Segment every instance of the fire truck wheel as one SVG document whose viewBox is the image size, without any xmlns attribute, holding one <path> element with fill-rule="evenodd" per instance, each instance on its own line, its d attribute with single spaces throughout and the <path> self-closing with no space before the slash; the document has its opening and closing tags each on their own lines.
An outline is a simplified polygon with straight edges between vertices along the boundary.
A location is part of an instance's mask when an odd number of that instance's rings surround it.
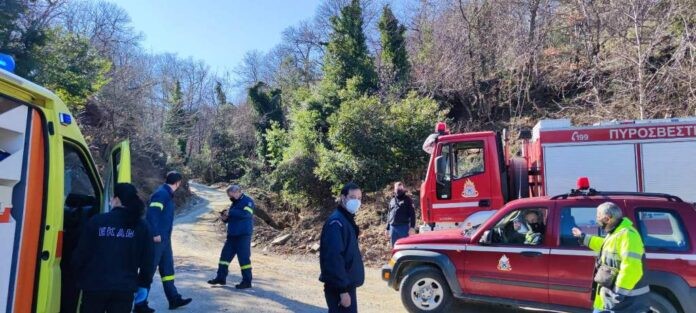
<svg viewBox="0 0 696 313">
<path fill-rule="evenodd" d="M 651 312 L 656 313 L 676 313 L 678 312 L 672 303 L 667 299 L 663 296 L 658 293 L 654 292 L 650 292 L 648 295 Z"/>
<path fill-rule="evenodd" d="M 445 279 L 439 270 L 428 266 L 424 266 L 410 271 L 403 279 L 400 287 L 402 302 L 410 313 L 432 312 L 430 313 L 447 312 L 453 301 L 453 297 L 449 287 Z"/>
</svg>

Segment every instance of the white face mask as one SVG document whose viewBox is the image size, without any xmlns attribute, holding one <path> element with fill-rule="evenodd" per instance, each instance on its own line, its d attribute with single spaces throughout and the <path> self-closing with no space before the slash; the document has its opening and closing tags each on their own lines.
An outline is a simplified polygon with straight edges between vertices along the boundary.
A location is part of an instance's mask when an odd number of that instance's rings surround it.
<svg viewBox="0 0 696 313">
<path fill-rule="evenodd" d="M 347 201 L 345 205 L 348 212 L 352 214 L 356 214 L 359 209 L 361 205 L 361 201 L 356 199 L 351 199 Z"/>
</svg>

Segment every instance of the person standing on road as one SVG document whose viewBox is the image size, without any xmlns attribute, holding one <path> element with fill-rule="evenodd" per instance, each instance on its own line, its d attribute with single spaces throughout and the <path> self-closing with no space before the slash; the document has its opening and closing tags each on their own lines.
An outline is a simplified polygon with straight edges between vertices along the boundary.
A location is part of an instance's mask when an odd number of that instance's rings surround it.
<svg viewBox="0 0 696 313">
<path fill-rule="evenodd" d="M 394 186 L 394 195 L 389 204 L 389 209 L 386 234 L 390 237 L 392 248 L 398 239 L 404 238 L 415 233 L 415 225 L 416 221 L 415 214 L 415 210 L 412 199 L 406 194 L 406 191 L 402 182 L 397 182 Z"/>
<path fill-rule="evenodd" d="M 341 189 L 340 204 L 330 216 L 323 227 L 320 242 L 320 266 L 321 272 L 319 280 L 324 283 L 324 292 L 329 311 L 329 313 L 340 312 L 357 312 L 356 288 L 363 285 L 365 278 L 363 260 L 360 252 L 358 239 L 360 231 L 355 221 L 355 215 L 361 205 L 362 192 L 359 186 L 353 183 L 348 183 Z"/>
<path fill-rule="evenodd" d="M 111 201 L 112 210 L 107 213 L 94 216 L 88 223 L 82 233 L 71 264 L 78 275 L 78 285 L 82 291 L 81 313 L 129 313 L 133 305 L 134 291 L 144 292 L 146 287 L 150 285 L 152 278 L 153 245 L 148 225 L 141 217 L 144 212 L 144 204 L 137 194 L 136 188 L 132 184 L 122 183 L 115 186 L 114 197 Z"/>
<path fill-rule="evenodd" d="M 615 203 L 607 202 L 598 206 L 596 216 L 597 224 L 605 230 L 607 234 L 605 238 L 585 234 L 575 226 L 572 230 L 573 235 L 581 240 L 582 244 L 599 253 L 596 263 L 593 286 L 594 308 L 594 313 L 637 313 L 648 312 L 649 308 L 642 297 L 650 292 L 649 287 L 643 278 L 645 270 L 645 258 L 644 247 L 641 237 L 629 219 L 624 217 L 621 209 Z"/>
<path fill-rule="evenodd" d="M 183 298 L 178 292 L 174 283 L 175 275 L 173 255 L 171 240 L 173 225 L 175 206 L 173 199 L 174 192 L 183 184 L 183 176 L 179 172 L 171 171 L 166 176 L 166 182 L 152 194 L 147 211 L 147 218 L 155 245 L 153 273 L 157 267 L 159 271 L 166 296 L 168 300 L 170 310 L 187 305 L 193 300 L 189 298 Z M 143 300 L 135 305 L 134 312 L 139 313 L 150 313 L 155 311 L 148 307 L 147 297 Z"/>
<path fill-rule="evenodd" d="M 227 193 L 232 203 L 231 207 L 225 212 L 221 216 L 222 221 L 227 223 L 227 238 L 223 247 L 220 258 L 216 277 L 207 282 L 212 285 L 225 285 L 230 262 L 237 256 L 242 275 L 242 281 L 234 287 L 238 289 L 246 289 L 252 287 L 252 267 L 250 258 L 251 254 L 251 239 L 253 231 L 253 220 L 255 205 L 252 199 L 243 193 L 241 187 L 237 185 L 232 185 L 227 189 Z"/>
</svg>

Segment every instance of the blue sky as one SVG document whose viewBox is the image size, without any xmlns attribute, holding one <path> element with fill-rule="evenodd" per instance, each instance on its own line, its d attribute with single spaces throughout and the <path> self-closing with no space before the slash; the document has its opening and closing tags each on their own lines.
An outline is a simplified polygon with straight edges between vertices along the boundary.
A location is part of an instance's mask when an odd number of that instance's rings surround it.
<svg viewBox="0 0 696 313">
<path fill-rule="evenodd" d="M 233 69 L 242 59 L 245 52 L 256 49 L 265 52 L 280 42 L 282 30 L 306 19 L 312 19 L 321 0 L 112 0 L 128 12 L 132 20 L 133 27 L 144 34 L 143 48 L 153 53 L 172 52 L 184 58 L 189 57 L 202 60 L 209 64 L 213 70 L 221 71 Z"/>
</svg>

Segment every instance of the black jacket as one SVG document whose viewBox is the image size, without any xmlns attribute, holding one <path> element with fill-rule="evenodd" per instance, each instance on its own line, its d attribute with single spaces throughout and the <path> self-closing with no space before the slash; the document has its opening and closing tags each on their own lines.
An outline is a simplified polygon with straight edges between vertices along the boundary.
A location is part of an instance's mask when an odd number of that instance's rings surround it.
<svg viewBox="0 0 696 313">
<path fill-rule="evenodd" d="M 117 207 L 110 212 L 92 217 L 84 228 L 73 256 L 72 264 L 77 274 L 79 287 L 86 291 L 104 291 L 135 292 L 138 287 L 148 287 L 152 281 L 154 257 L 153 253 L 154 245 L 147 221 L 140 219 L 133 225 L 131 214 L 126 208 Z"/>
<path fill-rule="evenodd" d="M 359 231 L 355 223 L 353 215 L 349 213 L 343 208 L 339 207 L 333 213 L 324 225 L 322 230 L 320 242 L 320 266 L 321 272 L 319 280 L 325 283 L 326 288 L 340 292 L 348 292 L 350 289 L 359 287 L 363 285 L 365 277 L 364 267 L 361 253 L 359 249 L 358 241 Z"/>
<path fill-rule="evenodd" d="M 415 210 L 412 199 L 407 195 L 401 196 L 395 196 L 389 203 L 389 211 L 387 225 L 387 230 L 389 230 L 391 225 L 402 225 L 406 224 L 410 225 L 410 228 L 415 228 L 416 219 L 415 214 Z"/>
</svg>

